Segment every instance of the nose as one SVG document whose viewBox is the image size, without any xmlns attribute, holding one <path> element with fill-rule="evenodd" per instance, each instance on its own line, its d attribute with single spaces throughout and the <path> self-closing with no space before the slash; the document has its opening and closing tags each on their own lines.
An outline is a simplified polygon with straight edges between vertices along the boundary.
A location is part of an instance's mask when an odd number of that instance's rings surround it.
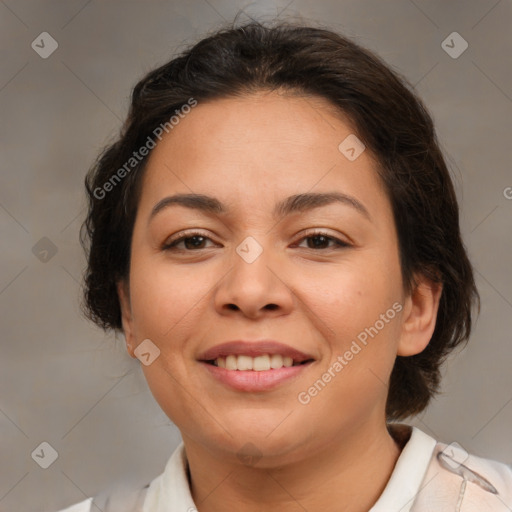
<svg viewBox="0 0 512 512">
<path fill-rule="evenodd" d="M 241 244 L 233 255 L 231 268 L 219 283 L 215 292 L 215 306 L 218 313 L 222 315 L 240 315 L 253 319 L 270 316 L 274 317 L 288 314 L 293 309 L 294 295 L 291 288 L 287 283 L 285 264 L 283 259 L 271 254 L 271 249 L 260 246 L 255 254 L 255 248 L 250 242 L 248 246 Z M 243 249 L 249 249 L 245 253 Z"/>
</svg>

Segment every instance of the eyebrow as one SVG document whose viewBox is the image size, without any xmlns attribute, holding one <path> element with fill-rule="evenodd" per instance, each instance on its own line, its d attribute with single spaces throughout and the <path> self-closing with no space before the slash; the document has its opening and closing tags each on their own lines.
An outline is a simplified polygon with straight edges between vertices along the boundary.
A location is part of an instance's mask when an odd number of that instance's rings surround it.
<svg viewBox="0 0 512 512">
<path fill-rule="evenodd" d="M 292 214 L 303 212 L 338 202 L 353 208 L 369 220 L 371 222 L 371 217 L 366 207 L 358 200 L 354 197 L 343 193 L 335 192 L 329 193 L 303 193 L 290 196 L 279 202 L 275 206 L 272 214 L 274 218 L 280 219 Z M 177 205 L 201 211 L 207 214 L 216 215 L 225 215 L 229 213 L 229 209 L 217 199 L 213 197 L 201 194 L 192 194 L 177 194 L 163 198 L 154 206 L 149 216 L 148 223 L 161 211 L 173 205 Z"/>
</svg>

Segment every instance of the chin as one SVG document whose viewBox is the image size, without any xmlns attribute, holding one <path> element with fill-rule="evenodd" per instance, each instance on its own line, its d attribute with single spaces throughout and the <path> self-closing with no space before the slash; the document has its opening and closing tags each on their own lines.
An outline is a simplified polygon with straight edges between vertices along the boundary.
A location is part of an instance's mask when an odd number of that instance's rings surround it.
<svg viewBox="0 0 512 512">
<path fill-rule="evenodd" d="M 236 458 L 241 464 L 258 467 L 273 467 L 291 462 L 300 458 L 300 454 L 308 441 L 306 438 L 300 439 L 291 436 L 298 433 L 298 429 L 276 427 L 279 423 L 274 423 L 272 428 L 256 428 L 252 425 L 244 423 L 232 424 L 228 434 L 224 431 L 218 432 L 216 437 L 211 437 L 211 432 L 208 432 L 209 437 L 205 439 L 205 432 L 202 436 L 205 443 L 212 452 L 221 451 L 225 455 L 229 455 Z"/>
</svg>

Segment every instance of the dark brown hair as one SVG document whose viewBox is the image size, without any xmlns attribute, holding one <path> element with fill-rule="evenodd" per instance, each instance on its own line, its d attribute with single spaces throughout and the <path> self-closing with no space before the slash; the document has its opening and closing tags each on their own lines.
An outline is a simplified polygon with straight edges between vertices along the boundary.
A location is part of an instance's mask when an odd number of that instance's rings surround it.
<svg viewBox="0 0 512 512">
<path fill-rule="evenodd" d="M 404 285 L 409 293 L 414 287 L 414 274 L 419 273 L 443 285 L 435 330 L 428 346 L 422 353 L 409 357 L 397 357 L 391 376 L 386 412 L 389 420 L 400 419 L 422 411 L 439 388 L 441 363 L 452 350 L 469 338 L 472 322 L 472 308 L 479 300 L 472 269 L 461 238 L 457 200 L 449 173 L 438 143 L 430 114 L 405 78 L 391 69 L 378 57 L 345 37 L 326 29 L 285 22 L 268 25 L 252 22 L 237 28 L 231 26 L 222 28 L 143 77 L 134 87 L 129 114 L 117 140 L 103 151 L 85 179 L 89 205 L 88 215 L 82 227 L 81 242 L 88 256 L 88 266 L 85 274 L 84 313 L 104 329 L 122 330 L 120 307 L 116 287 L 119 280 L 128 278 L 132 232 L 140 193 L 140 185 L 147 156 L 127 169 L 126 164 L 136 150 L 145 145 L 158 126 L 166 122 L 192 98 L 198 102 L 245 95 L 263 90 L 276 90 L 315 96 L 329 100 L 342 116 L 350 120 L 358 136 L 378 162 L 378 171 L 391 203 L 398 234 L 400 259 Z M 112 183 L 112 177 L 124 166 L 122 178 Z M 106 193 L 105 185 L 110 179 L 111 185 Z"/>
</svg>

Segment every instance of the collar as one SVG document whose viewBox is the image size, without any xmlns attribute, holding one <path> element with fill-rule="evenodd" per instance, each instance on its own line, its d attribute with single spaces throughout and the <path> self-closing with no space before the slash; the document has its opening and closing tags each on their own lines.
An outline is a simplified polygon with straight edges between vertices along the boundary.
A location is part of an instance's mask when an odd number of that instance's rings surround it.
<svg viewBox="0 0 512 512">
<path fill-rule="evenodd" d="M 144 503 L 143 511 L 160 512 L 167 512 L 171 510 L 189 511 L 196 510 L 191 494 L 188 478 L 188 465 L 184 445 L 182 441 L 175 450 L 165 466 L 164 472 L 150 483 Z"/>
<path fill-rule="evenodd" d="M 418 493 L 431 460 L 434 449 L 437 441 L 417 428 L 404 425 L 389 425 L 389 430 L 391 434 L 399 444 L 405 441 L 405 445 L 396 463 L 392 474 L 381 496 L 369 512 L 388 512 L 393 509 L 402 512 L 409 512 Z M 405 440 L 409 434 L 409 441 Z"/>
</svg>

